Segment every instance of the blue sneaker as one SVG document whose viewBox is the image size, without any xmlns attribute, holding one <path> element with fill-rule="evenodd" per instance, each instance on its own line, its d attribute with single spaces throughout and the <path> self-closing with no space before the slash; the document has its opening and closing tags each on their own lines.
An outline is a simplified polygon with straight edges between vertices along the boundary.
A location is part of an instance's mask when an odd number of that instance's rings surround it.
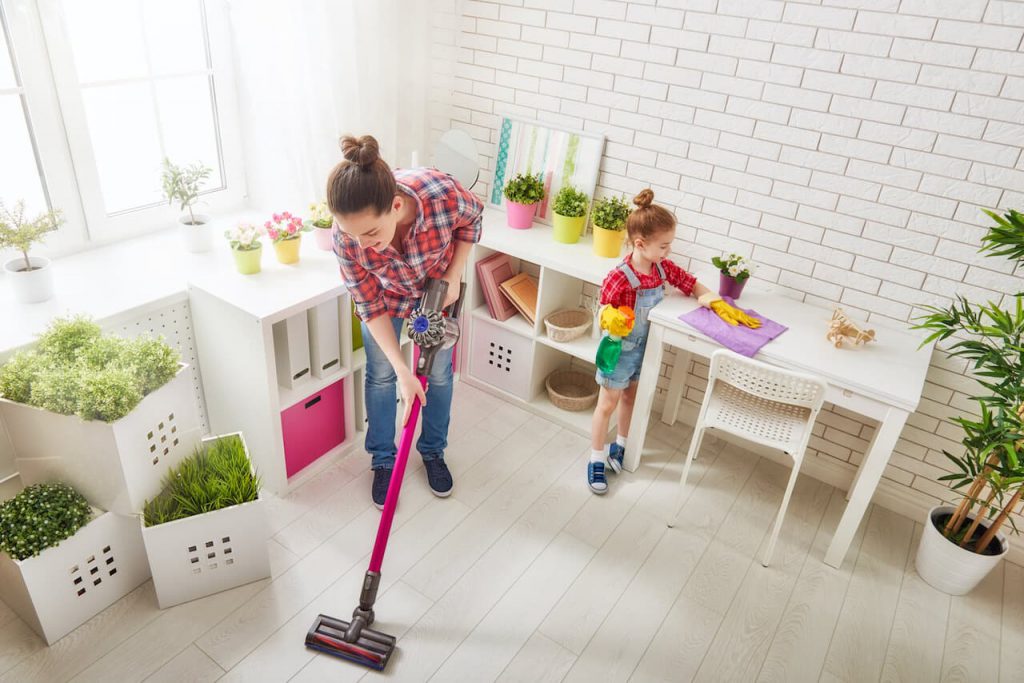
<svg viewBox="0 0 1024 683">
<path fill-rule="evenodd" d="M 623 463 L 625 451 L 623 447 L 616 443 L 612 443 L 609 448 L 608 463 L 612 470 L 616 474 L 621 473 L 623 469 Z"/>
<path fill-rule="evenodd" d="M 605 475 L 605 467 L 603 463 L 597 462 L 588 462 L 588 484 L 590 489 L 597 494 L 602 494 L 606 493 L 608 487 Z"/>
<path fill-rule="evenodd" d="M 372 500 L 374 505 L 377 509 L 382 510 L 385 502 L 392 473 L 392 467 L 381 467 L 373 470 L 374 475 L 372 487 Z"/>
<path fill-rule="evenodd" d="M 453 487 L 453 480 L 450 471 L 443 459 L 439 458 L 424 461 L 424 468 L 427 475 L 429 487 L 434 495 L 440 497 L 446 497 L 451 494 Z"/>
</svg>

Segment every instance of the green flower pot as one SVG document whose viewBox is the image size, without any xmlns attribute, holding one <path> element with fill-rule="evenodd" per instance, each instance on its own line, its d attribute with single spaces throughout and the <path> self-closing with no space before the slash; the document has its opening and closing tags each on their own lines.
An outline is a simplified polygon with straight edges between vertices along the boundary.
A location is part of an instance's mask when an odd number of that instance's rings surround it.
<svg viewBox="0 0 1024 683">
<path fill-rule="evenodd" d="M 557 213 L 553 213 L 553 220 L 552 218 L 554 240 L 561 243 L 572 244 L 577 242 L 582 234 L 586 218 L 585 216 L 573 217 L 563 216 Z"/>
<path fill-rule="evenodd" d="M 246 250 L 232 250 L 234 255 L 236 266 L 240 274 L 246 275 L 259 273 L 261 269 L 262 246 L 256 249 Z"/>
</svg>

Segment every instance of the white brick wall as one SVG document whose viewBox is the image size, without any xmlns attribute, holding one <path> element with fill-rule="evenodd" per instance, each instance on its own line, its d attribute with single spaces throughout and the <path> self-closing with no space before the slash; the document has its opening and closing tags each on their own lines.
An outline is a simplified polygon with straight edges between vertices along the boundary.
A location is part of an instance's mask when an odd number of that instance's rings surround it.
<svg viewBox="0 0 1024 683">
<path fill-rule="evenodd" d="M 904 323 L 920 312 L 916 304 L 945 304 L 955 293 L 998 302 L 1024 285 L 1007 264 L 975 253 L 987 220 L 979 208 L 1024 209 L 1024 3 L 977 0 L 827 0 L 823 3 L 732 0 L 682 0 L 666 6 L 611 0 L 466 2 L 452 124 L 474 135 L 489 169 L 499 114 L 506 113 L 605 134 L 608 139 L 598 194 L 634 193 L 649 183 L 680 219 L 675 257 L 686 267 L 701 266 L 720 249 L 742 250 L 765 264 L 756 277 L 779 283 L 794 297 L 824 306 L 841 304 L 850 312 L 881 323 Z M 945 418 L 974 408 L 968 398 L 976 386 L 961 363 L 935 355 L 919 411 L 910 419 L 888 469 L 885 486 L 921 506 L 951 495 L 935 479 L 947 468 L 941 450 L 958 451 L 958 432 Z M 874 428 L 855 415 L 834 407 L 823 415 L 811 443 L 815 459 L 858 464 Z M 696 362 L 686 398 L 692 408 L 701 400 L 707 366 Z"/>
</svg>

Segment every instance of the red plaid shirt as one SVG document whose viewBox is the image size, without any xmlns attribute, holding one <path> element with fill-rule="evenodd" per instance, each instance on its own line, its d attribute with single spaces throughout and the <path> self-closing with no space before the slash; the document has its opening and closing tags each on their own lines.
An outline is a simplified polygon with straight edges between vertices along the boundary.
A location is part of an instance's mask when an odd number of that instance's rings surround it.
<svg viewBox="0 0 1024 683">
<path fill-rule="evenodd" d="M 636 290 L 630 284 L 625 274 L 617 267 L 605 277 L 602 285 L 600 301 L 602 305 L 624 306 L 635 307 L 637 295 Z M 666 276 L 665 280 L 688 296 L 691 294 L 697 281 L 696 277 L 687 272 L 668 259 L 664 259 L 660 262 Z M 641 274 L 633 267 L 631 255 L 627 255 L 625 261 L 640 281 L 640 288 L 645 289 L 657 287 L 663 283 L 657 268 L 652 265 L 650 274 Z"/>
<path fill-rule="evenodd" d="M 355 303 L 356 311 L 361 320 L 367 321 L 384 314 L 398 318 L 408 318 L 417 305 L 426 279 L 440 277 L 447 271 L 453 257 L 455 241 L 475 243 L 480 240 L 483 205 L 479 199 L 446 173 L 430 168 L 394 169 L 398 190 L 414 198 L 417 204 L 417 218 L 404 239 L 404 255 L 390 245 L 381 252 L 360 248 L 358 240 L 335 228 L 333 232 L 335 253 L 338 259 L 343 280 Z"/>
</svg>

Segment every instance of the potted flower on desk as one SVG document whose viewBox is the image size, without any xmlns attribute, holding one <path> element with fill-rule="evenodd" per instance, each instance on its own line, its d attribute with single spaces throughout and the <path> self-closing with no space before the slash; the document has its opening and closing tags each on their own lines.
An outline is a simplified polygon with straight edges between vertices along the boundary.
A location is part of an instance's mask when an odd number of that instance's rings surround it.
<svg viewBox="0 0 1024 683">
<path fill-rule="evenodd" d="M 10 248 L 22 252 L 20 256 L 5 262 L 4 268 L 13 290 L 15 300 L 22 303 L 36 303 L 49 300 L 53 295 L 53 279 L 50 259 L 38 256 L 29 256 L 29 250 L 33 244 L 40 243 L 48 233 L 57 230 L 64 221 L 59 211 L 47 211 L 30 220 L 26 220 L 24 201 L 19 201 L 11 211 L 0 202 L 0 249 Z"/>
<path fill-rule="evenodd" d="M 304 224 L 301 218 L 286 211 L 281 213 L 275 213 L 264 225 L 267 233 L 274 245 L 277 259 L 281 264 L 293 264 L 298 262 L 300 257 L 301 233 L 311 229 Z"/>
<path fill-rule="evenodd" d="M 330 212 L 325 201 L 320 201 L 322 202 L 310 204 L 310 208 L 311 216 L 308 222 L 312 229 L 317 246 L 324 251 L 333 251 L 333 217 Z"/>
<path fill-rule="evenodd" d="M 515 229 L 527 229 L 531 228 L 538 204 L 545 198 L 544 186 L 539 175 L 518 174 L 507 182 L 504 188 L 504 194 L 506 198 L 507 222 L 508 226 Z"/>
<path fill-rule="evenodd" d="M 609 197 L 595 202 L 591 215 L 591 219 L 593 226 L 593 249 L 596 256 L 607 258 L 617 258 L 621 253 L 624 242 L 626 222 L 630 212 L 629 207 L 621 197 Z"/>
<path fill-rule="evenodd" d="M 229 241 L 238 271 L 243 275 L 259 273 L 261 269 L 262 244 L 260 238 L 263 232 L 260 228 L 250 223 L 239 223 L 233 228 L 224 232 L 225 236 Z"/>
<path fill-rule="evenodd" d="M 582 191 L 570 185 L 565 185 L 557 192 L 553 205 L 553 234 L 555 241 L 570 244 L 576 243 L 582 234 L 585 223 L 585 216 L 589 202 L 589 197 Z"/>
<path fill-rule="evenodd" d="M 176 166 L 166 157 L 163 162 L 162 183 L 164 194 L 169 204 L 178 203 L 182 213 L 178 220 L 181 225 L 181 235 L 186 251 L 196 253 L 209 251 L 212 247 L 212 233 L 208 227 L 209 216 L 194 211 L 202 183 L 208 179 L 212 170 L 201 163 L 195 163 L 187 167 Z"/>
<path fill-rule="evenodd" d="M 729 297 L 734 300 L 739 299 L 746 282 L 756 269 L 756 265 L 744 257 L 734 253 L 727 258 L 717 257 L 712 258 L 712 263 L 720 272 L 720 278 L 719 295 Z"/>
</svg>

